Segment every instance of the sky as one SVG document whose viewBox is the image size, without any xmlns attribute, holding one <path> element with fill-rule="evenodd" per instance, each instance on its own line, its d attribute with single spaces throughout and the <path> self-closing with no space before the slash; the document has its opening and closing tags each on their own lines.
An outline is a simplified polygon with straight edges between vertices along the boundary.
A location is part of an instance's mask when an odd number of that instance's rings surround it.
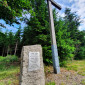
<svg viewBox="0 0 85 85">
<path fill-rule="evenodd" d="M 80 21 L 82 21 L 82 22 L 78 29 L 81 30 L 79 31 L 85 30 L 85 0 L 53 0 L 56 2 L 60 5 L 61 5 L 62 9 L 61 11 L 58 11 L 61 16 L 64 17 L 66 15 L 64 14 L 65 8 L 70 8 L 71 10 L 71 12 L 76 12 L 76 14 L 80 17 Z"/>
<path fill-rule="evenodd" d="M 63 17 L 66 15 L 64 14 L 65 8 L 70 8 L 72 12 L 76 12 L 79 17 L 80 17 L 80 21 L 82 21 L 82 22 L 78 29 L 81 30 L 79 31 L 85 30 L 85 0 L 53 0 L 60 5 L 61 5 L 62 9 L 63 10 L 56 10 L 58 11 L 60 16 Z M 0 20 L 0 23 L 4 24 L 6 27 L 7 28 L 3 28 L 2 31 L 5 32 L 7 30 L 8 31 L 12 30 L 11 31 L 15 33 L 17 30 L 16 28 L 20 28 L 18 27 L 20 26 L 14 23 L 13 25 L 15 26 L 11 26 L 7 24 L 6 24 L 4 20 Z M 23 22 L 20 22 L 21 23 L 21 27 L 22 29 L 27 25 Z M 29 15 L 25 15 L 27 16 L 28 19 L 29 17 Z"/>
</svg>

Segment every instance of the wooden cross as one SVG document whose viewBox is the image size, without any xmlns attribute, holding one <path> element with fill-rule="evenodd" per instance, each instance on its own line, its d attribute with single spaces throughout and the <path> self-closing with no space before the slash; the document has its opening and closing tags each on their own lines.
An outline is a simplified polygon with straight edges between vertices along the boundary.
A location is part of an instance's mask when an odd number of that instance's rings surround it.
<svg viewBox="0 0 85 85">
<path fill-rule="evenodd" d="M 56 40 L 55 31 L 54 26 L 54 22 L 53 18 L 52 7 L 51 8 L 52 5 L 59 9 L 60 10 L 61 10 L 61 6 L 57 4 L 54 0 L 47 0 L 48 4 L 49 15 L 50 27 L 51 40 L 52 46 L 51 45 L 52 51 L 52 57 L 53 63 L 54 73 L 58 74 L 59 72 L 60 74 L 60 69 L 58 55 L 57 47 Z"/>
</svg>

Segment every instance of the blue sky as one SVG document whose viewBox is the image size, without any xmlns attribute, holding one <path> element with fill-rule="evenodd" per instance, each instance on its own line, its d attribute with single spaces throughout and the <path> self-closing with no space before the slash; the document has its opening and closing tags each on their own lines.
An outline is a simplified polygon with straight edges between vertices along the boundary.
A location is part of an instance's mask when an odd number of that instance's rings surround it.
<svg viewBox="0 0 85 85">
<path fill-rule="evenodd" d="M 82 22 L 78 29 L 81 30 L 79 31 L 85 30 L 85 0 L 53 0 L 56 2 L 61 5 L 62 9 L 63 10 L 59 11 L 60 16 L 64 17 L 65 16 L 64 11 L 66 7 L 70 8 L 72 12 L 77 12 L 77 14 L 80 18 L 80 22 L 81 20 Z"/>
<path fill-rule="evenodd" d="M 7 25 L 5 21 L 1 19 L 0 22 L 1 23 L 7 28 L 4 28 L 0 27 L 2 28 L 2 32 L 9 31 L 7 32 L 11 31 L 15 33 L 17 30 L 16 28 L 20 28 L 18 27 L 20 26 L 14 23 L 13 25 L 15 26 L 10 26 L 8 23 Z"/>
<path fill-rule="evenodd" d="M 15 18 L 19 20 L 17 21 L 22 25 L 15 24 L 17 23 L 13 23 L 13 27 L 11 24 L 11 27 L 8 23 L 7 25 L 6 22 L 2 19 L 0 19 L 0 23 L 1 23 L 7 28 L 5 28 L 0 27 L 1 28 L 3 29 L 1 29 L 3 33 L 4 32 L 8 31 L 6 32 L 13 31 L 11 32 L 16 33 L 18 27 L 19 28 L 21 26 L 22 30 L 25 26 L 27 26 L 25 22 L 23 20 L 22 22 L 18 19 L 20 18 Z M 22 14 L 22 16 L 28 19 L 29 19 L 30 15 L 31 14 Z M 25 12 L 25 10 L 22 11 Z"/>
<path fill-rule="evenodd" d="M 15 23 L 13 23 L 13 27 L 11 24 L 11 27 L 8 23 L 7 25 L 5 21 L 1 19 L 0 22 L 0 23 L 5 24 L 3 25 L 7 28 L 4 28 L 0 27 L 2 28 L 2 32 L 6 32 L 7 30 L 7 32 L 12 31 L 14 33 L 16 33 L 18 27 L 19 29 L 20 25 L 19 25 Z M 22 24 L 21 25 L 22 30 L 25 26 L 28 26 L 23 22 L 18 21 Z"/>
<path fill-rule="evenodd" d="M 60 16 L 63 17 L 65 16 L 64 11 L 66 7 L 70 8 L 72 12 L 77 12 L 77 15 L 80 16 L 80 19 L 82 22 L 79 28 L 78 28 L 80 31 L 85 30 L 85 0 L 55 0 L 53 1 L 57 2 L 60 6 L 61 4 L 62 10 L 56 10 L 58 11 Z M 14 23 L 13 25 L 15 26 L 11 26 L 7 24 L 6 24 L 4 20 L 0 20 L 0 23 L 4 24 L 6 27 L 6 29 L 4 27 L 2 30 L 4 33 L 6 30 L 11 31 L 10 30 L 15 33 L 17 30 L 16 28 L 20 28 L 18 27 L 20 26 Z M 21 24 L 21 28 L 23 28 L 27 25 L 23 22 L 20 22 Z M 29 18 L 29 15 L 23 15 L 24 17 L 27 16 L 25 17 Z"/>
</svg>

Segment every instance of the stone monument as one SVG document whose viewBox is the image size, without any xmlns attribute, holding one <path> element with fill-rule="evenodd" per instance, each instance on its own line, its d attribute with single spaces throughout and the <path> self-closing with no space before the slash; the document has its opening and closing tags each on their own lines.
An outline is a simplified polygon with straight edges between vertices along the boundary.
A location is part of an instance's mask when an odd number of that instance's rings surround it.
<svg viewBox="0 0 85 85">
<path fill-rule="evenodd" d="M 23 46 L 21 56 L 21 65 L 20 80 L 20 85 L 45 85 L 45 80 L 44 69 L 43 62 L 42 53 L 42 49 L 41 45 L 32 45 L 30 46 Z"/>
</svg>

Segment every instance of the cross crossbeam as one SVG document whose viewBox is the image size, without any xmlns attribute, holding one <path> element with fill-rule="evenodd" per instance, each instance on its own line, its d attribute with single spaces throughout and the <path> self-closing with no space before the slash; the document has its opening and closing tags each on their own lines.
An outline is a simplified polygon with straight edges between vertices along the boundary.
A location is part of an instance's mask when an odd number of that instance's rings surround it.
<svg viewBox="0 0 85 85">
<path fill-rule="evenodd" d="M 54 1 L 55 0 L 50 0 L 52 4 L 53 5 L 60 10 L 61 10 L 61 6 Z"/>
</svg>

